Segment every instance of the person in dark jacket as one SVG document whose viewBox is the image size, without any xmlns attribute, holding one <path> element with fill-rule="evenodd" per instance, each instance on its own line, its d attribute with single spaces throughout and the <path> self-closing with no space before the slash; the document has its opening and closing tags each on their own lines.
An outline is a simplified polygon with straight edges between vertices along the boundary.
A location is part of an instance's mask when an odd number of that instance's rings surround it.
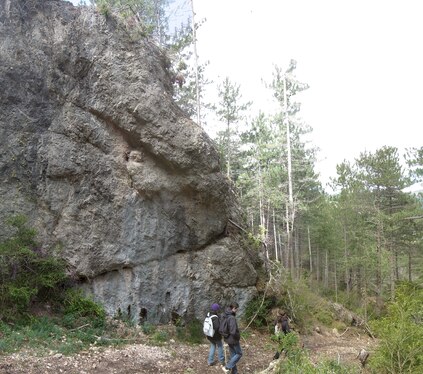
<svg viewBox="0 0 423 374">
<path fill-rule="evenodd" d="M 274 324 L 275 326 L 275 335 L 278 336 L 278 340 L 280 341 L 280 336 L 278 335 L 282 332 L 286 336 L 291 330 L 289 326 L 289 318 L 286 312 L 284 311 L 279 311 L 276 319 Z M 281 352 L 277 351 L 274 356 L 273 359 L 277 360 L 284 349 L 283 348 Z"/>
<path fill-rule="evenodd" d="M 237 322 L 235 317 L 237 311 L 239 307 L 238 303 L 234 302 L 226 308 L 223 318 L 227 318 L 228 330 L 227 328 L 228 336 L 224 336 L 224 340 L 228 345 L 230 352 L 230 359 L 223 368 L 223 372 L 228 373 L 237 374 L 238 372 L 236 365 L 242 356 L 242 350 L 240 344 L 240 334 Z"/>
<path fill-rule="evenodd" d="M 289 325 L 289 318 L 286 312 L 282 311 L 279 311 L 275 323 L 275 334 L 279 334 L 277 333 L 282 332 L 286 335 L 291 331 Z"/>
<path fill-rule="evenodd" d="M 220 305 L 216 303 L 212 304 L 209 312 L 211 316 L 216 315 L 218 318 L 212 318 L 214 331 L 215 331 L 214 336 L 212 337 L 207 336 L 207 338 L 210 342 L 210 348 L 208 358 L 208 365 L 212 366 L 215 364 L 214 357 L 217 348 L 217 353 L 218 359 L 221 365 L 225 365 L 225 360 L 223 348 L 223 343 L 221 334 L 219 332 L 219 317 Z"/>
</svg>

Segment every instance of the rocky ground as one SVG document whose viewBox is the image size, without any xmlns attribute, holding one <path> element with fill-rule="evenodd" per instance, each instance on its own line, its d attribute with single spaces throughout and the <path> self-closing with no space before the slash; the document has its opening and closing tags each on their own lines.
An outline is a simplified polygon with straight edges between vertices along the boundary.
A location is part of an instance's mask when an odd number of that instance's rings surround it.
<svg viewBox="0 0 423 374">
<path fill-rule="evenodd" d="M 133 344 L 118 348 L 105 348 L 93 347 L 88 350 L 72 356 L 66 356 L 52 352 L 48 355 L 41 357 L 36 355 L 31 351 L 24 351 L 5 356 L 0 356 L 0 374 L 7 374 L 94 374 L 177 373 L 184 374 L 223 373 L 219 365 L 207 367 L 208 344 L 192 345 L 182 344 L 172 339 L 160 346 L 153 346 L 148 344 Z M 304 348 L 308 350 L 311 358 L 315 362 L 327 358 L 345 363 L 353 363 L 359 366 L 357 354 L 363 348 L 371 352 L 375 345 L 374 341 L 361 330 L 350 328 L 346 332 L 328 331 L 315 332 L 311 335 L 301 337 Z M 268 334 L 254 332 L 241 342 L 244 354 L 238 366 L 240 373 L 259 373 L 268 367 L 276 349 Z"/>
</svg>

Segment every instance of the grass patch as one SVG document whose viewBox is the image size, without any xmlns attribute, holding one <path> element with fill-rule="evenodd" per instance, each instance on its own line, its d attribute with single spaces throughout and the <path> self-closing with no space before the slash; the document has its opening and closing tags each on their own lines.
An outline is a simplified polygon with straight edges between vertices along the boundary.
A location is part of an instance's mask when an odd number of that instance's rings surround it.
<svg viewBox="0 0 423 374">
<path fill-rule="evenodd" d="M 27 348 L 34 350 L 37 354 L 42 355 L 52 352 L 61 353 L 65 355 L 71 355 L 94 346 L 116 346 L 125 344 L 129 341 L 134 342 L 138 342 L 142 340 L 141 329 L 135 329 L 131 326 L 125 325 L 121 322 L 109 319 L 103 321 L 99 321 L 95 319 L 89 320 L 83 320 L 83 325 L 76 325 L 65 318 L 58 316 L 53 317 L 34 317 L 29 320 L 20 321 L 12 325 L 0 321 L 0 354 L 9 354 Z M 73 322 L 80 322 L 81 320 L 72 319 Z"/>
<path fill-rule="evenodd" d="M 202 322 L 198 320 L 194 320 L 184 325 L 182 324 L 176 326 L 176 337 L 179 341 L 184 342 L 190 344 L 199 344 L 203 343 L 205 338 L 203 332 L 202 326 Z"/>
</svg>

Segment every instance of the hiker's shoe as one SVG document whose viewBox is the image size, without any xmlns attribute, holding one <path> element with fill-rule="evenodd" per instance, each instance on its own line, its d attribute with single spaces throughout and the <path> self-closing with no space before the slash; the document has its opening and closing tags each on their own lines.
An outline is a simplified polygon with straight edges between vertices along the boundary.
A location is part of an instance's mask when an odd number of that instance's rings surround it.
<svg viewBox="0 0 423 374">
<path fill-rule="evenodd" d="M 208 363 L 208 366 L 214 366 L 215 364 L 215 362 L 211 362 L 213 363 Z"/>
<path fill-rule="evenodd" d="M 229 374 L 231 373 L 231 369 L 228 369 L 224 366 L 222 366 L 222 369 L 224 373 Z"/>
</svg>

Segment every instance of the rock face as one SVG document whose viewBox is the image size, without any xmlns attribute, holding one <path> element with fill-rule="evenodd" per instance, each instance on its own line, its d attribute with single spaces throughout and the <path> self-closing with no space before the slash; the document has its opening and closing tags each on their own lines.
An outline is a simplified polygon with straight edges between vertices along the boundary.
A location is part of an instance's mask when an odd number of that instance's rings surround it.
<svg viewBox="0 0 423 374">
<path fill-rule="evenodd" d="M 83 287 L 113 315 L 119 310 L 136 318 L 141 314 L 152 322 L 167 322 L 172 315 L 201 317 L 211 302 L 223 302 L 235 299 L 242 305 L 254 294 L 257 275 L 253 265 L 255 259 L 239 245 L 239 239 L 225 235 L 228 219 L 236 219 L 236 209 L 230 187 L 219 169 L 218 156 L 210 140 L 201 128 L 186 117 L 172 100 L 172 89 L 167 59 L 152 42 L 131 38 L 125 27 L 87 7 L 79 8 L 61 0 L 5 0 L 0 2 L 0 180 L 0 235 L 5 235 L 4 219 L 14 214 L 25 214 L 39 234 L 39 240 L 45 248 L 58 248 Z"/>
</svg>

